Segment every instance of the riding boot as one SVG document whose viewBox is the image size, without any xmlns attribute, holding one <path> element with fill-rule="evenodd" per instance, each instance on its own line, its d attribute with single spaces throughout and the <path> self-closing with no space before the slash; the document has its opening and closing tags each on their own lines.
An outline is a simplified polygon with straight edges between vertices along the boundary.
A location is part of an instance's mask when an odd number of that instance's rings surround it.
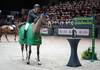
<svg viewBox="0 0 100 70">
<path fill-rule="evenodd" d="M 23 39 L 24 41 L 27 37 L 27 30 L 24 30 Z"/>
</svg>

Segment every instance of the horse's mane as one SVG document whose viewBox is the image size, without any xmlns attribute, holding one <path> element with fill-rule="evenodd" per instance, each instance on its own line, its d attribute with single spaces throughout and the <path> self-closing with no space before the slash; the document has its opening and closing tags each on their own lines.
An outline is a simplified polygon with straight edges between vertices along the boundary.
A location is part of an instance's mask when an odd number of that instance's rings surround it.
<svg viewBox="0 0 100 70">
<path fill-rule="evenodd" d="M 40 18 L 40 15 L 39 18 L 38 16 L 34 22 L 35 25 L 37 22 Z"/>
<path fill-rule="evenodd" d="M 43 15 L 40 15 L 37 21 L 36 19 L 36 22 L 32 23 L 33 28 L 33 32 L 40 32 L 40 30 L 43 24 L 43 20 L 45 19 Z"/>
</svg>

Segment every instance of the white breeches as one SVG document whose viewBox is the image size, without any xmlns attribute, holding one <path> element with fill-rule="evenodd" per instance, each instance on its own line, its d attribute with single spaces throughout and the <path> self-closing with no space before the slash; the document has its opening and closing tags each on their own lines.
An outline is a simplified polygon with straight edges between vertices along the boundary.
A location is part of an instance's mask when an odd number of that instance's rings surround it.
<svg viewBox="0 0 100 70">
<path fill-rule="evenodd" d="M 27 32 L 29 25 L 28 21 L 25 26 L 25 29 Z"/>
</svg>

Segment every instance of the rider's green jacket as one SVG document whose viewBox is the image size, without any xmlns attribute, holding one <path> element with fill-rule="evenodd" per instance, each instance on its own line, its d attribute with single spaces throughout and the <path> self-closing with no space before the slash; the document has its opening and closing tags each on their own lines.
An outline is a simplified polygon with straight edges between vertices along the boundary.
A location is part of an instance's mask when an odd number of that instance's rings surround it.
<svg viewBox="0 0 100 70">
<path fill-rule="evenodd" d="M 32 10 L 30 10 L 28 14 L 28 17 L 27 22 L 32 23 L 36 21 L 39 15 Z"/>
</svg>

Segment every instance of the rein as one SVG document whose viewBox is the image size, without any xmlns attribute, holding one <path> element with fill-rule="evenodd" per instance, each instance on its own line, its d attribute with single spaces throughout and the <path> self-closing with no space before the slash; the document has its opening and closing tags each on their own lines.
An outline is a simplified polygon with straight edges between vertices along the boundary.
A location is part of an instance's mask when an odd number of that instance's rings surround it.
<svg viewBox="0 0 100 70">
<path fill-rule="evenodd" d="M 34 24 L 36 24 L 40 17 L 41 16 L 38 17 L 35 19 Z"/>
</svg>

